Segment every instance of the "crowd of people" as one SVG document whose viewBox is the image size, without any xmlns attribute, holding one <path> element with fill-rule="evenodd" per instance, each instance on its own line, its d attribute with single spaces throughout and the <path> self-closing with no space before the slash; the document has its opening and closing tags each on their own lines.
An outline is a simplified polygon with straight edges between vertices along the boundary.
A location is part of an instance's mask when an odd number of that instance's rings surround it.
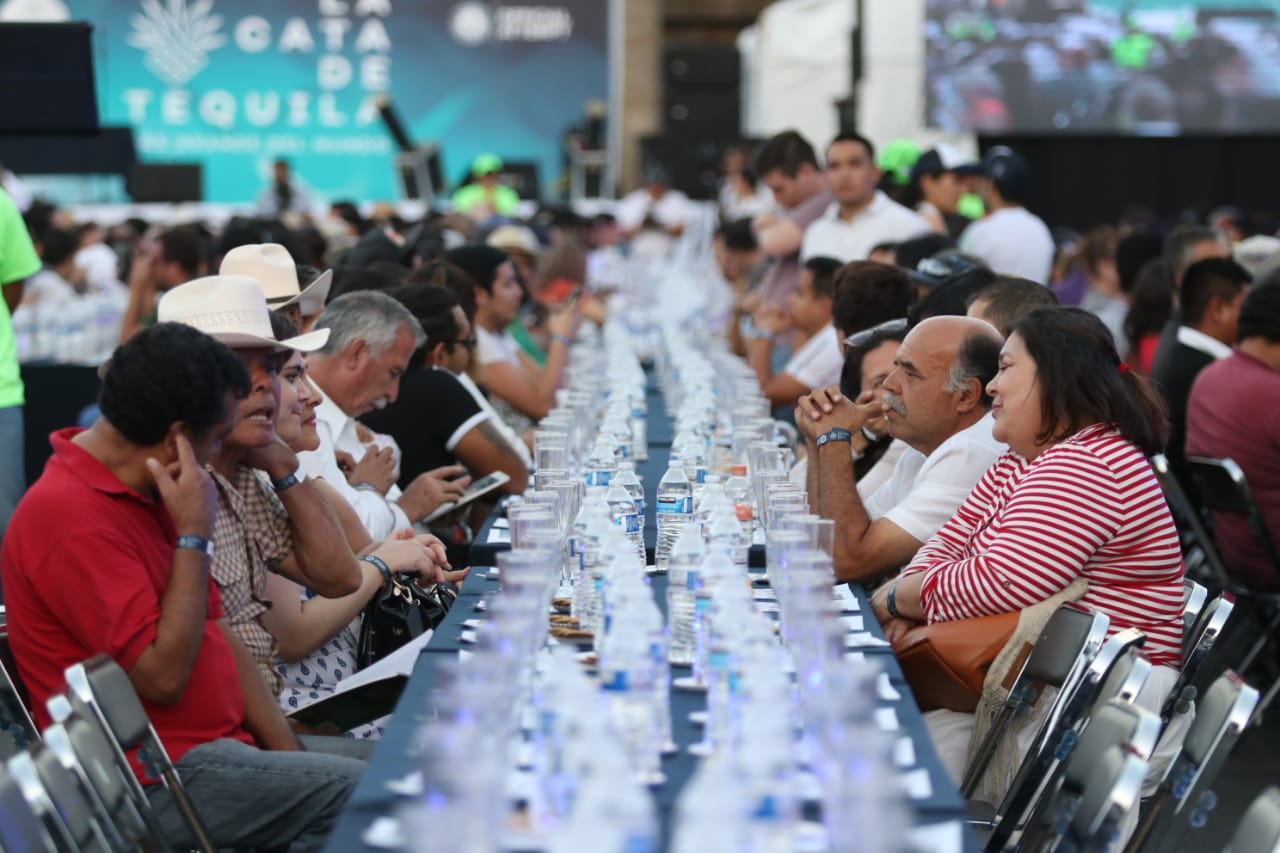
<svg viewBox="0 0 1280 853">
<path fill-rule="evenodd" d="M 0 280 L 9 312 L 87 292 L 77 257 L 110 254 L 111 281 L 129 295 L 119 346 L 101 368 L 102 391 L 88 424 L 54 433 L 52 459 L 29 490 L 21 473 L 22 391 L 7 313 L 0 313 L 0 519 L 0 571 L 12 649 L 39 723 L 66 667 L 102 652 L 125 668 L 219 846 L 313 849 L 321 843 L 382 729 L 378 719 L 344 732 L 311 729 L 286 715 L 331 691 L 357 667 L 356 640 L 362 610 L 396 572 L 436 585 L 465 578 L 470 531 L 492 504 L 438 515 L 473 479 L 501 470 L 507 492 L 522 493 L 531 481 L 530 429 L 553 407 L 580 324 L 604 322 L 623 257 L 662 259 L 684 232 L 692 205 L 656 166 L 614 212 L 588 220 L 557 210 L 521 222 L 481 204 L 483 219 L 433 213 L 419 223 L 336 203 L 324 223 L 287 225 L 279 218 L 158 226 L 134 220 L 104 231 L 34 202 L 25 216 L 0 192 Z M 942 146 L 889 164 L 863 136 L 842 133 L 819 154 L 791 130 L 728 158 L 708 287 L 723 295 L 718 328 L 753 370 L 778 417 L 794 421 L 801 460 L 791 475 L 806 486 L 811 510 L 836 521 L 834 580 L 874 587 L 873 610 L 891 640 L 915 625 L 1024 610 L 1085 579 L 1082 605 L 1107 613 L 1113 631 L 1140 628 L 1156 672 L 1138 702 L 1158 711 L 1181 659 L 1183 568 L 1178 531 L 1147 457 L 1229 456 L 1242 466 L 1272 530 L 1280 521 L 1280 241 L 1260 259 L 1256 243 L 1207 222 L 1162 230 L 1133 222 L 1093 230 L 1066 246 L 1024 205 L 1031 169 L 1015 151 L 994 148 L 979 161 Z M 1217 520 L 1222 552 L 1235 572 L 1262 586 L 1280 583 L 1262 548 L 1240 520 Z M 962 723 L 941 717 L 930 722 L 945 763 L 959 777 L 971 736 Z M 157 785 L 152 798 L 176 845 L 193 845 L 174 803 Z"/>
</svg>

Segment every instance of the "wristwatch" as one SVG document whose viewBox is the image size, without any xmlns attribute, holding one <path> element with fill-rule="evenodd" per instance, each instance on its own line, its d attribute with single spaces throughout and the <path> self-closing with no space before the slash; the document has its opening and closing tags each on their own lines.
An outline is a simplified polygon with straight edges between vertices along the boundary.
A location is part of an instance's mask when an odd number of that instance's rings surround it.
<svg viewBox="0 0 1280 853">
<path fill-rule="evenodd" d="M 815 442 L 816 446 L 820 447 L 830 442 L 835 441 L 850 442 L 852 438 L 852 434 L 849 430 L 836 427 L 818 436 Z"/>
<path fill-rule="evenodd" d="M 275 492 L 279 494 L 300 483 L 305 478 L 305 474 L 301 475 L 301 469 L 300 467 L 292 473 L 279 480 L 272 482 L 272 487 Z"/>
<path fill-rule="evenodd" d="M 199 551 L 211 557 L 214 551 L 214 546 L 212 540 L 196 535 L 180 535 L 176 541 L 176 549 L 187 549 Z"/>
<path fill-rule="evenodd" d="M 890 616 L 894 618 L 901 618 L 896 603 L 896 590 L 901 579 L 900 577 L 894 579 L 890 584 L 887 596 L 886 605 L 887 610 Z"/>
</svg>

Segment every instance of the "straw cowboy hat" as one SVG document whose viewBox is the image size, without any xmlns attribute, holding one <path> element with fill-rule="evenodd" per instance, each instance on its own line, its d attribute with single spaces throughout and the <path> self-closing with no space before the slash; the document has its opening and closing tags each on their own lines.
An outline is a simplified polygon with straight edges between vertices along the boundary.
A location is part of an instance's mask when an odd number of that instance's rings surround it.
<svg viewBox="0 0 1280 853">
<path fill-rule="evenodd" d="M 276 350 L 294 350 L 312 352 L 322 348 L 329 338 L 330 329 L 322 329 L 281 341 L 276 340 L 272 331 L 268 308 L 261 285 L 255 279 L 240 275 L 215 275 L 196 279 L 167 291 L 158 304 L 158 321 L 187 324 L 233 348 L 269 347 Z"/>
<path fill-rule="evenodd" d="M 278 309 L 300 302 L 300 309 L 323 305 L 328 295 L 333 275 L 331 269 L 324 272 L 303 290 L 300 286 L 294 260 L 284 246 L 274 243 L 241 245 L 228 252 L 221 263 L 219 274 L 246 276 L 259 281 L 270 309 Z M 305 315 L 319 312 L 302 310 Z"/>
</svg>

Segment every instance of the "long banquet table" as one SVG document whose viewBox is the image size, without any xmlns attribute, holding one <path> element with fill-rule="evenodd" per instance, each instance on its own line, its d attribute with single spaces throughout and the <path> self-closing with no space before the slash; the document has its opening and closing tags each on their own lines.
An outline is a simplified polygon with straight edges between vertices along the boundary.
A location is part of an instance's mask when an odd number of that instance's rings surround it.
<svg viewBox="0 0 1280 853">
<path fill-rule="evenodd" d="M 392 814 L 401 800 L 387 785 L 404 778 L 418 768 L 414 733 L 422 721 L 432 715 L 437 664 L 456 659 L 467 649 L 465 621 L 484 617 L 477 603 L 498 593 L 498 584 L 485 567 L 506 543 L 488 543 L 490 535 L 502 540 L 506 532 L 500 506 L 477 534 L 473 555 L 474 570 L 464 583 L 457 602 L 422 651 L 396 709 L 360 781 L 333 830 L 324 850 L 334 853 L 379 849 L 364 843 L 363 836 L 375 819 Z M 878 696 L 877 720 L 883 728 L 896 724 L 893 736 L 910 744 L 900 744 L 894 755 L 912 759 L 900 768 L 912 792 L 909 802 L 917 824 L 932 827 L 936 835 L 919 843 L 923 849 L 979 850 L 974 834 L 962 823 L 967 813 L 964 802 L 938 758 L 904 678 L 872 615 L 865 591 L 851 584 L 844 595 L 846 614 L 863 617 L 862 631 L 849 634 L 850 653 L 863 653 L 886 673 L 888 689 Z M 653 791 L 662 827 L 662 850 L 668 849 L 676 799 L 696 768 L 696 760 L 686 748 L 701 739 L 702 730 L 690 720 L 690 712 L 706 709 L 704 694 L 670 690 L 674 739 L 681 749 L 662 758 L 662 768 L 667 781 Z M 636 466 L 646 488 L 646 545 L 652 550 L 656 537 L 653 509 L 657 482 L 666 468 L 671 439 L 671 425 L 656 389 L 649 389 L 649 459 Z M 665 617 L 667 576 L 651 577 L 652 592 Z M 687 673 L 687 668 L 672 667 L 673 678 Z"/>
</svg>

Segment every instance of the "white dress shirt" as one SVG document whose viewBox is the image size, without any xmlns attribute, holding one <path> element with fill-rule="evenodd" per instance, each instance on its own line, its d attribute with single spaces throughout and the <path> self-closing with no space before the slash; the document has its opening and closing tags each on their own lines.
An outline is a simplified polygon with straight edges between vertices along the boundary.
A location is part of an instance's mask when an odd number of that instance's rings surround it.
<svg viewBox="0 0 1280 853">
<path fill-rule="evenodd" d="M 341 451 L 351 455 L 358 463 L 368 449 L 359 439 L 356 430 L 356 419 L 348 415 L 320 388 L 325 397 L 316 410 L 316 426 L 321 445 L 317 450 L 298 453 L 300 464 L 307 476 L 322 478 L 342 495 L 352 507 L 374 541 L 381 541 L 395 531 L 411 526 L 411 521 L 396 502 L 402 492 L 394 483 L 385 497 L 372 489 L 358 489 L 351 485 L 339 467 L 336 452 Z"/>
<path fill-rule="evenodd" d="M 857 260 L 866 260 L 873 248 L 882 243 L 903 241 L 932 231 L 928 221 L 910 209 L 893 201 L 883 192 L 877 190 L 871 203 L 848 221 L 840 217 L 838 203 L 833 202 L 822 216 L 811 224 L 805 231 L 801 252 L 802 261 L 819 256 L 833 258 L 844 263 Z"/>
<path fill-rule="evenodd" d="M 865 501 L 865 508 L 870 519 L 885 518 L 922 543 L 935 534 L 955 513 L 987 470 L 1008 448 L 992 437 L 993 419 L 988 412 L 983 418 L 948 438 L 927 457 L 915 449 L 907 449 L 897 463 L 890 479 Z"/>
</svg>

